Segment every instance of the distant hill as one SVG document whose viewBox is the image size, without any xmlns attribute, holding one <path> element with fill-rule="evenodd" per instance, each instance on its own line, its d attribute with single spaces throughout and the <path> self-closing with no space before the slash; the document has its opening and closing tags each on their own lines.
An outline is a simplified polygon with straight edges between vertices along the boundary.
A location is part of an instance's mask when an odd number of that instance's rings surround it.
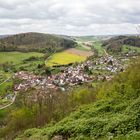
<svg viewBox="0 0 140 140">
<path fill-rule="evenodd" d="M 8 35 L 0 35 L 0 39 L 3 38 L 10 36 Z"/>
<path fill-rule="evenodd" d="M 89 42 L 87 41 L 93 42 L 100 41 L 107 40 L 115 36 L 113 35 L 92 35 L 94 36 L 90 35 L 92 36 L 74 36 L 70 37 L 78 41 L 83 42 Z"/>
<path fill-rule="evenodd" d="M 121 52 L 122 48 L 123 45 L 127 45 L 140 48 L 140 37 L 136 36 L 117 36 L 119 37 L 115 37 L 108 40 L 104 41 L 103 46 L 104 47 L 109 51 L 117 52 Z"/>
<path fill-rule="evenodd" d="M 32 33 L 25 33 L 13 35 L 7 37 L 1 38 L 0 39 L 0 51 L 18 51 L 27 52 L 31 51 L 42 52 L 50 52 L 59 51 L 68 48 L 74 47 L 75 43 L 72 39 L 68 38 L 64 38 L 63 36 L 54 35 L 39 33 L 34 33 L 30 32 Z"/>
</svg>

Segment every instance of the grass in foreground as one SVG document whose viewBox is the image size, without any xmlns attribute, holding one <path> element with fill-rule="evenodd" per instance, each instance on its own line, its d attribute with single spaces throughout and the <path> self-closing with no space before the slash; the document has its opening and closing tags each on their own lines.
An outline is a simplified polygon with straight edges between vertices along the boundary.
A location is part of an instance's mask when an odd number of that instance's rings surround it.
<svg viewBox="0 0 140 140">
<path fill-rule="evenodd" d="M 61 53 L 57 53 L 52 56 L 47 62 L 46 60 L 46 65 L 52 67 L 52 66 L 61 65 L 66 65 L 72 63 L 78 62 L 82 62 L 82 61 L 86 60 L 86 57 L 82 56 L 77 56 L 79 55 L 72 54 L 65 52 L 59 52 Z"/>
<path fill-rule="evenodd" d="M 41 57 L 45 54 L 42 53 L 32 52 L 27 53 L 17 52 L 0 52 L 0 64 L 6 63 L 7 62 L 11 62 L 15 64 L 18 64 L 22 62 L 23 60 L 33 56 L 37 57 Z"/>
<path fill-rule="evenodd" d="M 68 117 L 64 119 L 55 125 L 51 127 L 41 128 L 43 129 L 38 129 L 36 128 L 25 131 L 23 136 L 21 136 L 21 140 L 26 139 L 32 140 L 35 139 L 46 140 L 50 140 L 51 137 L 55 135 L 62 135 L 66 137 L 70 137 L 70 140 L 87 140 L 100 139 L 104 139 L 109 140 L 109 138 L 121 137 L 126 139 L 129 134 L 129 133 L 133 136 L 132 134 L 137 131 L 139 131 L 139 125 L 140 121 L 139 117 L 140 113 L 139 110 L 140 98 L 136 99 L 130 100 L 106 100 L 98 102 L 95 103 L 81 108 L 77 111 L 73 113 Z M 137 138 L 140 138 L 140 134 L 139 137 Z"/>
</svg>

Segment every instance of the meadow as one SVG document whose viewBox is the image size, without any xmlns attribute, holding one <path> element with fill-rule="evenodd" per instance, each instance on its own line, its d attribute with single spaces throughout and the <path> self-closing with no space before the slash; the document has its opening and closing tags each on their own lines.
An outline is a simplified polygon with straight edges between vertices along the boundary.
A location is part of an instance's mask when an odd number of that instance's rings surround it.
<svg viewBox="0 0 140 140">
<path fill-rule="evenodd" d="M 77 40 L 78 46 L 77 44 L 76 49 L 84 51 L 90 51 L 92 49 L 88 46 L 86 46 L 81 43 L 83 42 L 78 42 Z"/>
<path fill-rule="evenodd" d="M 0 52 L 0 64 L 6 63 L 7 62 L 11 62 L 15 64 L 19 64 L 20 63 L 24 60 L 33 56 L 37 57 L 41 57 L 45 54 L 42 53 L 32 52 L 27 53 L 17 52 Z"/>
<path fill-rule="evenodd" d="M 99 56 L 102 56 L 104 53 L 104 48 L 103 48 L 101 43 L 99 42 L 95 42 L 93 43 L 93 47 L 96 51 L 97 50 Z"/>
<path fill-rule="evenodd" d="M 81 62 L 87 59 L 86 58 L 85 56 L 81 56 L 74 54 L 73 54 L 66 52 L 59 52 L 61 53 L 57 53 L 52 56 L 51 57 L 47 62 L 46 60 L 46 66 L 53 67 L 51 66 L 62 65 L 66 65 L 71 63 L 80 62 Z"/>
</svg>

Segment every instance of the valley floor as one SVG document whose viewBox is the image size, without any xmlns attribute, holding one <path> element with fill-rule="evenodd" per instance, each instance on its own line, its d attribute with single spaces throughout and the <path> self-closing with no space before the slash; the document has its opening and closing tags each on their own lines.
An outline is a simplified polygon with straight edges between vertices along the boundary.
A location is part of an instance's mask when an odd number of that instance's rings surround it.
<svg viewBox="0 0 140 140">
<path fill-rule="evenodd" d="M 3 54 L 3 58 L 0 63 L 2 67 L 0 78 L 0 117 L 3 119 L 0 119 L 0 137 L 12 137 L 13 140 L 20 130 L 21 132 L 28 128 L 42 126 L 47 123 L 51 126 L 40 129 L 30 129 L 24 132 L 23 135 L 19 136 L 19 139 L 27 139 L 31 140 L 38 139 L 45 140 L 61 136 L 62 139 L 79 140 L 89 140 L 93 138 L 96 139 L 98 138 L 104 140 L 112 138 L 118 140 L 121 136 L 125 139 L 129 133 L 132 138 L 139 137 L 139 84 L 139 74 L 138 72 L 139 64 L 133 65 L 133 71 L 129 70 L 129 65 L 134 62 L 138 57 L 129 53 L 120 55 L 109 54 L 105 49 L 101 47 L 99 43 L 94 43 L 94 47 L 91 42 L 90 44 L 82 44 L 92 48 L 90 49 L 80 47 L 78 48 L 72 48 L 49 56 L 45 63 L 46 58 L 42 53 L 27 53 L 27 54 L 16 52 L 11 52 L 5 61 L 4 60 L 5 54 Z M 93 49 L 97 49 L 98 55 L 91 51 Z M 79 106 L 82 107 L 75 112 L 74 112 Z M 7 78 L 11 76 L 12 74 L 12 78 Z M 118 74 L 120 77 L 116 78 Z M 7 63 L 8 60 L 11 63 Z M 9 119 L 9 123 L 5 123 L 8 121 Z M 73 113 L 69 116 L 72 111 Z"/>
</svg>

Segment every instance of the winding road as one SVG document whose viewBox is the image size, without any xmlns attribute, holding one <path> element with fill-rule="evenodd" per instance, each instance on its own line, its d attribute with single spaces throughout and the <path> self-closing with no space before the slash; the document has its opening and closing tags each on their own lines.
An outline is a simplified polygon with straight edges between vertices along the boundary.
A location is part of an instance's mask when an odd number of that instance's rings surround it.
<svg viewBox="0 0 140 140">
<path fill-rule="evenodd" d="M 8 81 L 8 80 L 12 78 L 10 77 L 1 83 L 0 84 L 1 85 Z"/>
<path fill-rule="evenodd" d="M 106 50 L 104 48 L 105 55 L 108 56 L 108 54 Z"/>
<path fill-rule="evenodd" d="M 12 102 L 2 107 L 0 107 L 0 110 L 4 109 L 10 106 L 14 103 L 16 99 L 17 93 L 15 93 L 14 98 L 13 96 Z"/>
<path fill-rule="evenodd" d="M 11 103 L 8 104 L 1 107 L 0 106 L 0 110 L 4 109 L 10 106 L 15 102 L 17 94 L 17 91 L 16 93 L 15 91 L 14 96 L 12 99 Z M 0 84 L 1 86 L 3 84 L 12 78 L 12 76 L 6 79 L 6 80 L 1 83 Z"/>
</svg>

